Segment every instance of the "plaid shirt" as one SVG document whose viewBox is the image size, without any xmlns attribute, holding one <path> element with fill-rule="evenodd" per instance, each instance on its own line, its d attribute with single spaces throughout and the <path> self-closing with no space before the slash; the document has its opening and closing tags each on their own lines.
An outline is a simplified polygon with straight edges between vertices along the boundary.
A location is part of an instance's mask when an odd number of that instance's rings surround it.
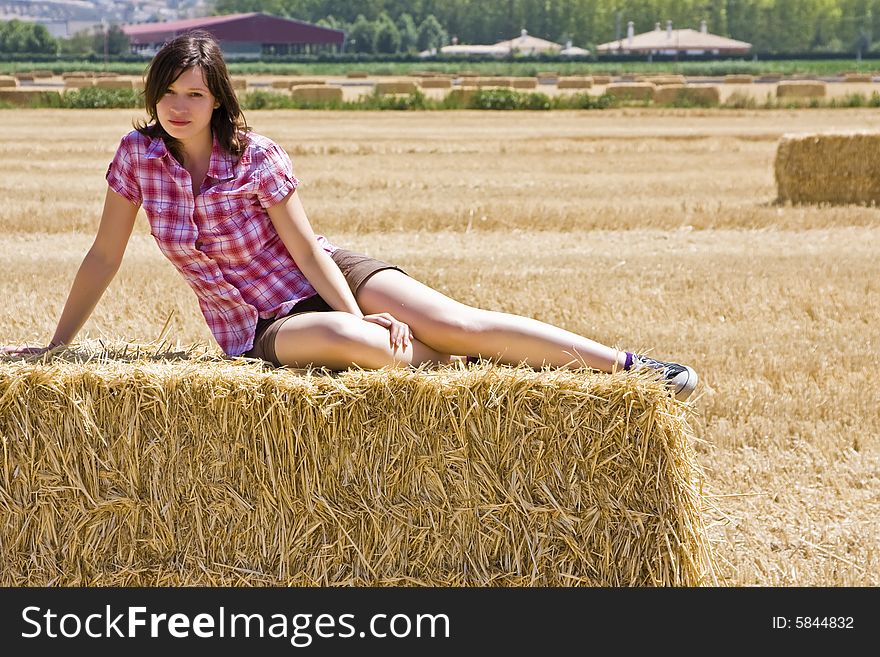
<svg viewBox="0 0 880 657">
<path fill-rule="evenodd" d="M 257 320 L 285 314 L 298 302 L 317 293 L 293 260 L 265 210 L 283 199 L 300 184 L 293 174 L 291 161 L 283 149 L 265 137 L 248 132 L 246 149 L 238 160 L 223 150 L 215 138 L 208 171 L 199 195 L 194 199 L 190 175 L 168 151 L 162 139 L 150 139 L 135 130 L 123 137 L 106 176 L 110 188 L 135 204 L 142 204 L 155 239 L 161 251 L 174 265 L 194 291 L 211 332 L 224 352 L 231 356 L 241 355 L 252 348 Z M 336 250 L 324 237 L 318 236 L 319 243 L 329 254 Z"/>
</svg>

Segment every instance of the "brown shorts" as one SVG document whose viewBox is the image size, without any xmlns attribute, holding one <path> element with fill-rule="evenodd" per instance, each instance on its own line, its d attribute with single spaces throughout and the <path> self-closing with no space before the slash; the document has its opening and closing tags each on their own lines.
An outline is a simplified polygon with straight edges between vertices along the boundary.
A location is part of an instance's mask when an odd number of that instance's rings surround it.
<svg viewBox="0 0 880 657">
<path fill-rule="evenodd" d="M 313 312 L 328 312 L 333 310 L 321 296 L 317 294 L 299 302 L 286 314 L 280 317 L 258 319 L 253 346 L 244 356 L 262 359 L 280 367 L 275 351 L 275 339 L 279 330 L 286 320 L 297 315 Z M 331 256 L 343 274 L 353 294 L 356 294 L 361 285 L 374 274 L 382 270 L 391 269 L 406 273 L 397 266 L 357 253 L 338 248 Z"/>
</svg>

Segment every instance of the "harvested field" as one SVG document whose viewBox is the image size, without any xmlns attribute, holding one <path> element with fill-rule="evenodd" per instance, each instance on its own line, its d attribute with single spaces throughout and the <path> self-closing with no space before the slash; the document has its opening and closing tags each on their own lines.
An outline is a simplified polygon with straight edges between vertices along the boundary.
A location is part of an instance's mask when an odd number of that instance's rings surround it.
<svg viewBox="0 0 880 657">
<path fill-rule="evenodd" d="M 876 409 L 880 391 L 872 356 L 880 344 L 880 286 L 876 274 L 880 236 L 880 210 L 871 207 L 777 204 L 773 167 L 778 141 L 787 132 L 818 132 L 833 129 L 880 131 L 877 110 L 694 110 L 628 109 L 602 112 L 503 113 L 251 112 L 249 123 L 287 148 L 304 183 L 300 192 L 316 230 L 335 243 L 398 263 L 414 276 L 467 303 L 534 316 L 620 347 L 640 349 L 692 364 L 703 376 L 691 417 L 696 458 L 705 473 L 704 498 L 709 505 L 707 533 L 717 557 L 719 583 L 737 585 L 880 586 L 880 421 Z M 103 174 L 120 138 L 139 114 L 129 111 L 5 110 L 0 167 L 0 225 L 5 235 L 0 251 L 8 273 L 0 279 L 3 305 L 0 342 L 43 342 L 50 336 L 71 281 L 97 225 L 104 189 Z M 192 293 L 159 253 L 141 218 L 122 267 L 80 337 L 146 344 L 157 339 L 171 314 L 170 341 L 211 344 Z"/>
</svg>

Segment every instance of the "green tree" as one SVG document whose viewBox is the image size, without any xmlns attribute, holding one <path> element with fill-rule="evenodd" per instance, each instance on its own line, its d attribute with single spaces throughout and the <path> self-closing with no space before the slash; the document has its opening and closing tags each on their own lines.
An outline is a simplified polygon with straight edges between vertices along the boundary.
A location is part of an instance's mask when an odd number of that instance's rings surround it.
<svg viewBox="0 0 880 657">
<path fill-rule="evenodd" d="M 399 50 L 403 52 L 410 52 L 416 50 L 418 42 L 418 30 L 412 16 L 408 13 L 402 13 L 398 19 L 397 24 L 400 36 L 400 41 Z"/>
<path fill-rule="evenodd" d="M 49 33 L 44 25 L 14 19 L 10 21 L 0 23 L 0 52 L 11 53 L 46 54 L 55 54 L 58 50 L 58 42 Z"/>
<path fill-rule="evenodd" d="M 418 29 L 418 35 L 417 46 L 420 51 L 432 49 L 438 49 L 447 43 L 448 39 L 447 33 L 437 18 L 432 13 L 423 20 Z"/>
<path fill-rule="evenodd" d="M 383 12 L 379 17 L 375 24 L 375 32 L 374 51 L 378 53 L 384 53 L 389 54 L 398 52 L 400 48 L 401 36 L 397 27 L 388 14 Z"/>
<path fill-rule="evenodd" d="M 360 53 L 370 53 L 374 52 L 376 32 L 376 24 L 366 19 L 363 14 L 360 14 L 351 26 L 348 35 L 348 40 L 351 50 Z"/>
</svg>

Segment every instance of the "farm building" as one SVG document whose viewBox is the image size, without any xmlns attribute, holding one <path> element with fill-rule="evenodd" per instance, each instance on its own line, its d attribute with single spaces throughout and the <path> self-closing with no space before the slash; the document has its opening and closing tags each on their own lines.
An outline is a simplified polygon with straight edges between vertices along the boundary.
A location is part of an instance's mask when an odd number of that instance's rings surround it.
<svg viewBox="0 0 880 657">
<path fill-rule="evenodd" d="M 709 33 L 705 21 L 701 22 L 700 30 L 686 29 L 672 30 L 672 21 L 667 21 L 666 31 L 661 29 L 660 23 L 656 23 L 654 31 L 638 34 L 634 34 L 634 23 L 629 21 L 627 38 L 598 45 L 596 49 L 599 54 L 687 55 L 719 54 L 728 55 L 744 55 L 751 49 L 752 44 Z"/>
<path fill-rule="evenodd" d="M 123 30 L 130 40 L 132 51 L 150 57 L 168 40 L 194 29 L 203 29 L 212 33 L 220 42 L 225 56 L 256 57 L 263 55 L 278 55 L 342 51 L 345 43 L 345 31 L 327 28 L 305 22 L 273 16 L 262 13 L 241 13 L 164 22 L 134 24 L 123 26 Z"/>
</svg>

